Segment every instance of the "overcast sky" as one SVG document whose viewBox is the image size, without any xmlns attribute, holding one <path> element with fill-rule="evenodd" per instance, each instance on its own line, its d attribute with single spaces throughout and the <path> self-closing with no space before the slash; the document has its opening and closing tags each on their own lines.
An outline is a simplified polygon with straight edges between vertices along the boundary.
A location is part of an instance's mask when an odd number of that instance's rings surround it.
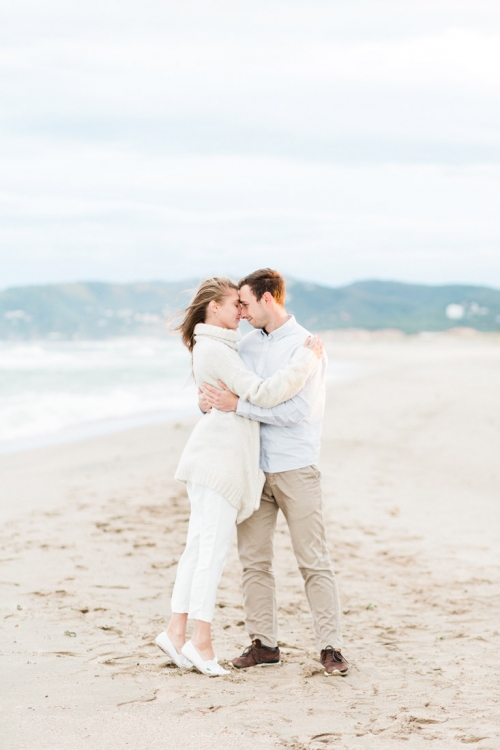
<svg viewBox="0 0 500 750">
<path fill-rule="evenodd" d="M 500 284 L 500 3 L 483 0 L 366 0 L 262 0 L 242 1 L 138 0 L 3 0 L 0 39 L 0 286 L 81 280 L 125 281 L 180 278 L 226 273 L 235 277 L 267 265 L 296 277 L 334 285 L 370 278 L 436 283 Z"/>
</svg>

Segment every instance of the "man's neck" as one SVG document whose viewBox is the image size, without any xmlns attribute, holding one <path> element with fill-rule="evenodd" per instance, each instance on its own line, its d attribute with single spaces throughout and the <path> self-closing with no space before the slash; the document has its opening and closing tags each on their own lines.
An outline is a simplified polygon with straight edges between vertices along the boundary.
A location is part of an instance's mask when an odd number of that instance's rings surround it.
<svg viewBox="0 0 500 750">
<path fill-rule="evenodd" d="M 286 310 L 283 308 L 271 316 L 271 320 L 266 324 L 263 330 L 268 334 L 272 333 L 286 323 L 291 317 L 291 315 L 287 314 Z"/>
</svg>

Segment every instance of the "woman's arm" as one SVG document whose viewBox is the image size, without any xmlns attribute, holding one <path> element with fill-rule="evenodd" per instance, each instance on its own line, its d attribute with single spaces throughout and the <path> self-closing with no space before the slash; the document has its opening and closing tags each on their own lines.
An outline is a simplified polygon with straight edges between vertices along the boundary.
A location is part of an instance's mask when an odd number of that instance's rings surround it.
<svg viewBox="0 0 500 750">
<path fill-rule="evenodd" d="M 207 414 L 213 407 L 219 411 L 234 412 L 238 415 L 254 421 L 281 427 L 290 427 L 300 423 L 308 416 L 311 410 L 311 404 L 306 394 L 316 373 L 313 373 L 308 379 L 300 392 L 290 399 L 270 408 L 266 408 L 255 405 L 248 401 L 244 401 L 234 394 L 220 380 L 218 388 L 205 383 L 199 398 L 199 405 L 202 412 Z"/>
<path fill-rule="evenodd" d="M 319 351 L 312 341 L 313 348 L 301 347 L 296 351 L 287 365 L 277 371 L 271 376 L 264 380 L 248 369 L 235 351 L 228 351 L 228 357 L 211 357 L 211 373 L 214 379 L 224 381 L 229 389 L 243 400 L 265 408 L 272 407 L 295 396 L 303 387 L 307 379 L 314 369 L 318 361 L 318 356 L 313 351 Z"/>
</svg>

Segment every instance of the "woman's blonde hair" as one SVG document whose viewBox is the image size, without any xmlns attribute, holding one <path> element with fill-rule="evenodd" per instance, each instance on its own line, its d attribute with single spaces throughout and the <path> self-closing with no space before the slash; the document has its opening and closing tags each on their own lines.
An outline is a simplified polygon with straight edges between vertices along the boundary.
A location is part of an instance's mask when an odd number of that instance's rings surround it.
<svg viewBox="0 0 500 750">
<path fill-rule="evenodd" d="M 198 287 L 192 300 L 187 308 L 181 312 L 181 321 L 173 330 L 180 332 L 183 342 L 191 353 L 194 346 L 194 329 L 197 324 L 205 321 L 208 304 L 212 301 L 221 302 L 224 297 L 228 294 L 229 289 L 238 289 L 237 284 L 227 277 L 215 277 L 204 280 Z"/>
</svg>

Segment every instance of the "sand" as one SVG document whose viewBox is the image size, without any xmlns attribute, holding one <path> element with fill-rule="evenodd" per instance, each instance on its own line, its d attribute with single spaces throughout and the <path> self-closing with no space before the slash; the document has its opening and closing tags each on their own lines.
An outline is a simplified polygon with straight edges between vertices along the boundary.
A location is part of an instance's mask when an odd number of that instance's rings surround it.
<svg viewBox="0 0 500 750">
<path fill-rule="evenodd" d="M 151 426 L 71 444 L 0 457 L 2 525 L 0 565 L 1 613 L 1 750 L 99 748 L 218 748 L 296 748 L 458 748 L 469 744 L 483 750 L 500 748 L 500 546 L 499 436 L 500 419 L 500 340 L 495 336 L 464 339 L 442 336 L 394 340 L 347 340 L 329 337 L 329 355 L 359 363 L 358 377 L 330 388 L 321 463 L 329 541 L 341 591 L 346 655 L 352 666 L 348 677 L 324 677 L 315 653 L 310 616 L 282 518 L 276 535 L 276 565 L 279 595 L 282 666 L 211 679 L 194 672 L 181 672 L 155 647 L 154 638 L 166 623 L 169 595 L 187 529 L 188 505 L 184 488 L 172 480 L 173 471 L 193 422 Z M 240 570 L 235 543 L 221 584 L 214 630 L 218 657 L 229 660 L 247 645 L 239 583 Z"/>
</svg>

